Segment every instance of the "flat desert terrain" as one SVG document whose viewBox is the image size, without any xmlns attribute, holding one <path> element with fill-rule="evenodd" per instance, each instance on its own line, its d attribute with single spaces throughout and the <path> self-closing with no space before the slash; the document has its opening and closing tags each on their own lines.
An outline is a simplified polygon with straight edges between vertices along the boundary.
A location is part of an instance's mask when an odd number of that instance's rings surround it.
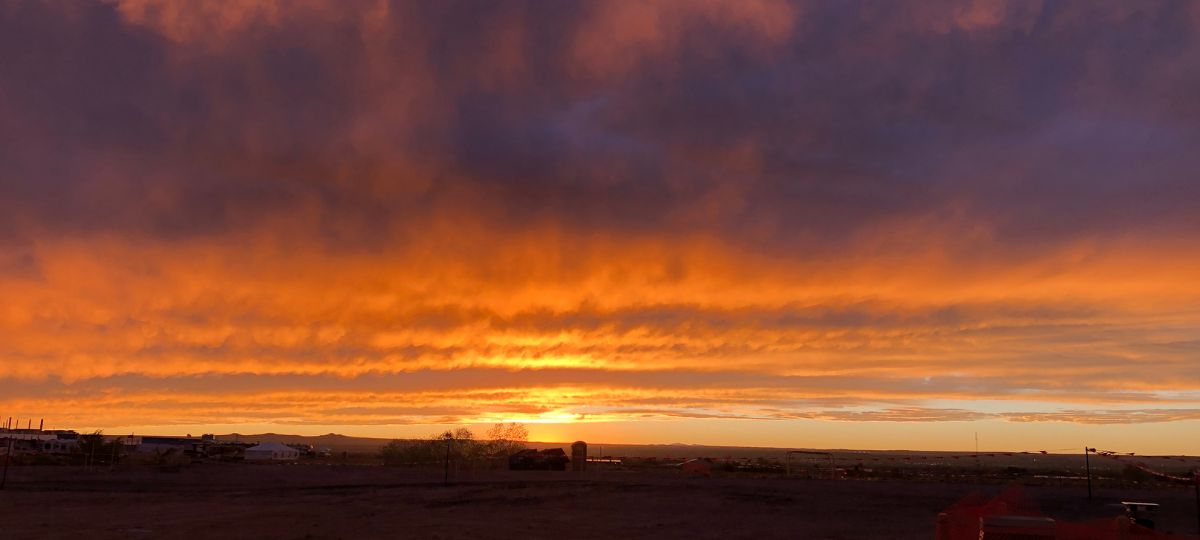
<svg viewBox="0 0 1200 540">
<path fill-rule="evenodd" d="M 174 538 L 203 539 L 292 539 L 433 538 L 443 539 L 698 538 L 933 539 L 936 514 L 972 491 L 996 494 L 1007 485 L 884 480 L 819 480 L 774 476 L 684 477 L 668 471 L 617 471 L 594 473 L 494 471 L 458 475 L 448 487 L 442 484 L 442 471 L 359 465 L 202 463 L 165 473 L 149 468 L 84 470 L 71 467 L 16 467 L 10 472 L 8 489 L 0 493 L 0 537 L 7 540 L 72 538 L 101 539 Z M 1144 499 L 1162 504 L 1159 529 L 1191 534 L 1195 531 L 1195 497 L 1189 488 L 1132 489 L 1109 487 L 1097 489 L 1097 501 L 1089 505 L 1080 486 L 1029 486 L 1027 492 L 1049 516 L 1072 519 L 1103 514 L 1105 502 Z"/>
</svg>

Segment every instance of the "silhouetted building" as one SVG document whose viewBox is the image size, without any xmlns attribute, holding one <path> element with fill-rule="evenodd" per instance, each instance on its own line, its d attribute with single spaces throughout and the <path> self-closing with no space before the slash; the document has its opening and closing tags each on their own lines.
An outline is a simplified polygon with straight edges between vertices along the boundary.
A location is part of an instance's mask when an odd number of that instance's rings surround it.
<svg viewBox="0 0 1200 540">
<path fill-rule="evenodd" d="M 568 464 L 571 460 L 561 448 L 553 448 L 539 451 L 532 449 L 523 450 L 509 457 L 509 470 L 554 470 L 565 471 Z"/>
<path fill-rule="evenodd" d="M 209 443 L 201 439 L 186 437 L 152 436 L 135 437 L 138 453 L 159 454 L 173 451 L 184 454 L 197 454 Z"/>
</svg>

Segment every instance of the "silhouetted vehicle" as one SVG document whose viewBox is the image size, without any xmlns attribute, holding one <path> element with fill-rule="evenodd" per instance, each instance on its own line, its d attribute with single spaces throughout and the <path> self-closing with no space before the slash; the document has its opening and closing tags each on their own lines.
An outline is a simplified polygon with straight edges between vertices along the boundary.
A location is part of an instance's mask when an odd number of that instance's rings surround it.
<svg viewBox="0 0 1200 540">
<path fill-rule="evenodd" d="M 1126 514 L 1132 523 L 1150 529 L 1155 529 L 1155 517 L 1159 504 L 1155 503 L 1122 501 L 1121 504 L 1125 509 Z"/>
<path fill-rule="evenodd" d="M 540 451 L 532 449 L 523 450 L 509 457 L 509 470 L 552 470 L 565 471 L 570 460 L 566 453 L 560 448 L 553 448 Z"/>
</svg>

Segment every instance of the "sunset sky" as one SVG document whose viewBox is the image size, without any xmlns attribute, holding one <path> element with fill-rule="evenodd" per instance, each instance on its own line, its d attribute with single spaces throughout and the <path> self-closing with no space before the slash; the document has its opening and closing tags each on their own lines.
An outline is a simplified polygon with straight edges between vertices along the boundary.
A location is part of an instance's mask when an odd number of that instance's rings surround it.
<svg viewBox="0 0 1200 540">
<path fill-rule="evenodd" d="M 1031 450 L 1098 446 L 1120 451 L 1200 454 L 1200 2 L 1138 1 L 569 1 L 185 0 L 51 1 L 0 1 L 0 415 L 110 433 L 265 432 L 401 437 L 503 421 L 527 422 L 533 439 L 815 447 L 969 449 Z"/>
</svg>

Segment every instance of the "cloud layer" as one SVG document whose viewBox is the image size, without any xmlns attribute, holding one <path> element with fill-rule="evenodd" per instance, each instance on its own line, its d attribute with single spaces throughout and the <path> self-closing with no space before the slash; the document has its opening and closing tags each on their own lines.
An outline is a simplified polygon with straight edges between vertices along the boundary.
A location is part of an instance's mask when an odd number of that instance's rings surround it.
<svg viewBox="0 0 1200 540">
<path fill-rule="evenodd" d="M 141 0 L 59 3 L 22 0 L 0 7 L 0 321 L 0 383 L 40 390 L 0 395 L 0 409 L 12 415 L 57 417 L 88 425 L 209 424 L 232 408 L 246 421 L 323 424 L 466 422 L 501 418 L 622 420 L 646 417 L 919 421 L 999 419 L 1103 424 L 1194 419 L 1200 396 L 1200 181 L 1200 106 L 1200 9 L 1187 2 L 923 2 L 920 6 L 883 2 L 688 1 L 551 3 L 248 1 L 210 3 Z M 941 407 L 941 401 L 973 399 L 1015 406 Z"/>
</svg>

